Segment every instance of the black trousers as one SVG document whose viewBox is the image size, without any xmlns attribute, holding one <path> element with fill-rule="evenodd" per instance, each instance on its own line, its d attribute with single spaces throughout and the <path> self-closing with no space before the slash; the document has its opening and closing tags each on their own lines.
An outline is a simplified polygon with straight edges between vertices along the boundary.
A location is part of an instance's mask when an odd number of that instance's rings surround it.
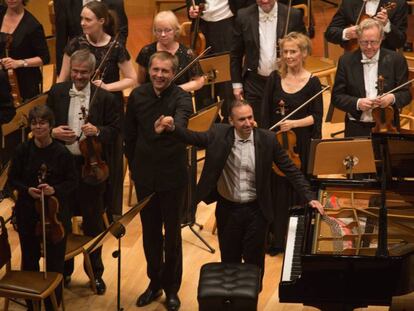
<svg viewBox="0 0 414 311">
<path fill-rule="evenodd" d="M 104 225 L 102 215 L 104 211 L 104 194 L 106 186 L 106 182 L 96 185 L 91 185 L 84 183 L 81 177 L 81 170 L 83 162 L 83 157 L 75 157 L 76 168 L 78 173 L 78 188 L 73 192 L 71 203 L 71 211 L 76 215 L 81 215 L 83 218 L 82 228 L 85 235 L 95 237 L 104 231 Z M 101 256 L 102 251 L 102 247 L 97 249 L 97 250 L 90 254 L 91 263 L 95 278 L 99 278 L 103 276 L 104 267 Z M 72 274 L 74 269 L 74 264 L 73 260 L 65 261 L 65 275 L 67 276 Z"/>
<path fill-rule="evenodd" d="M 186 186 L 176 189 L 156 192 L 149 202 L 140 213 L 143 232 L 143 243 L 144 251 L 147 263 L 147 274 L 150 280 L 150 287 L 154 289 L 158 289 L 162 288 L 168 294 L 173 294 L 177 293 L 181 285 L 182 273 L 182 250 L 181 227 L 181 218 Z M 136 184 L 137 198 L 142 199 L 155 191 Z M 163 226 L 165 233 L 163 235 Z"/>
<path fill-rule="evenodd" d="M 268 223 L 261 211 L 256 201 L 240 204 L 229 201 L 223 198 L 218 198 L 216 210 L 216 215 L 219 244 L 222 262 L 233 263 L 241 263 L 243 259 L 244 263 L 254 264 L 260 267 L 263 278 L 264 270 L 265 245 L 268 228 Z"/>
<path fill-rule="evenodd" d="M 41 255 L 41 237 L 37 237 L 34 233 L 34 229 L 29 231 L 24 229 L 19 223 L 19 235 L 22 257 L 22 270 L 33 271 L 40 271 L 39 262 Z M 64 260 L 66 244 L 66 234 L 64 239 L 56 244 L 48 243 L 46 247 L 47 253 L 46 259 L 47 263 L 47 271 L 56 272 L 63 274 L 64 268 Z M 55 293 L 56 295 L 58 305 L 60 305 L 62 298 L 62 283 L 56 289 Z M 50 298 L 46 298 L 45 301 L 45 306 L 46 310 L 53 310 L 53 307 Z M 33 308 L 31 301 L 27 301 L 29 310 Z"/>
<path fill-rule="evenodd" d="M 351 120 L 347 118 L 346 117 L 345 124 L 345 131 L 344 136 L 347 137 L 356 137 L 367 136 L 371 136 L 372 130 L 372 129 L 375 125 L 375 123 L 373 122 L 363 122 Z"/>
<path fill-rule="evenodd" d="M 263 96 L 267 80 L 267 77 L 258 74 L 254 72 L 247 72 L 244 79 L 243 83 L 243 87 L 245 99 L 252 105 L 255 120 L 260 128 L 261 122 L 261 111 Z"/>
</svg>

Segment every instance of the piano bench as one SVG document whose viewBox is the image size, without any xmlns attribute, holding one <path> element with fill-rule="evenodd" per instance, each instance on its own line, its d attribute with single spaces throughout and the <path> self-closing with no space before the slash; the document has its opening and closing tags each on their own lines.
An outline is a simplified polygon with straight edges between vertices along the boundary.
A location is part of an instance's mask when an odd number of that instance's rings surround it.
<svg viewBox="0 0 414 311">
<path fill-rule="evenodd" d="M 201 267 L 198 292 L 199 311 L 209 311 L 213 310 L 218 311 L 253 311 L 257 310 L 258 295 L 261 287 L 261 277 L 260 268 L 254 265 L 238 263 L 207 263 Z"/>
</svg>

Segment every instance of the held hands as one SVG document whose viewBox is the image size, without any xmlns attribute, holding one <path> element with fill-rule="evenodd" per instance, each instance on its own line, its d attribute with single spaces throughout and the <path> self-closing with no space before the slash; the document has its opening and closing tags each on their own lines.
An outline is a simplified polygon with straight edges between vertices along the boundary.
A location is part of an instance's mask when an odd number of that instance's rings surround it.
<svg viewBox="0 0 414 311">
<path fill-rule="evenodd" d="M 70 144 L 74 143 L 75 142 L 77 138 L 76 134 L 69 126 L 65 125 L 62 125 L 57 127 L 52 130 L 52 136 L 55 138 L 65 142 L 65 143 Z"/>
<path fill-rule="evenodd" d="M 317 200 L 310 200 L 312 201 L 308 202 L 308 205 L 312 207 L 313 208 L 317 209 L 320 214 L 323 215 L 324 213 L 324 209 L 320 202 Z"/>
<path fill-rule="evenodd" d="M 105 90 L 110 91 L 107 85 L 108 84 L 106 84 L 101 80 L 95 80 L 91 82 L 97 87 L 101 88 Z"/>
<path fill-rule="evenodd" d="M 243 88 L 233 88 L 233 94 L 236 100 L 243 100 L 244 98 Z"/>
<path fill-rule="evenodd" d="M 345 29 L 345 37 L 349 40 L 353 39 L 357 39 L 358 38 L 357 31 L 357 26 L 352 26 Z"/>
<path fill-rule="evenodd" d="M 8 57 L 1 59 L 1 62 L 2 66 L 6 69 L 16 69 L 20 67 L 23 67 L 23 62 L 20 60 L 16 60 L 9 57 Z"/>
<path fill-rule="evenodd" d="M 82 131 L 85 136 L 97 136 L 99 131 L 97 127 L 88 122 L 89 123 L 84 124 L 81 128 Z"/>
<path fill-rule="evenodd" d="M 42 188 L 43 190 L 44 195 L 49 196 L 54 194 L 55 193 L 55 189 L 51 186 L 45 183 L 41 184 L 39 184 L 39 186 L 37 188 L 33 187 L 29 187 L 28 192 L 30 196 L 34 199 L 40 199 L 41 197 L 41 192 Z"/>
<path fill-rule="evenodd" d="M 154 123 L 154 129 L 157 134 L 160 134 L 164 132 L 165 131 L 170 132 L 174 131 L 175 127 L 174 120 L 173 118 L 174 117 L 161 115 Z"/>
<path fill-rule="evenodd" d="M 374 16 L 374 19 L 382 23 L 384 27 L 388 22 L 389 20 L 388 17 L 388 13 L 386 9 L 382 8 L 377 14 L 378 15 Z"/>
<path fill-rule="evenodd" d="M 388 94 L 382 97 L 379 97 L 373 100 L 373 102 L 374 108 L 378 107 L 383 108 L 385 108 L 392 104 L 395 100 L 395 96 L 392 94 Z"/>
<path fill-rule="evenodd" d="M 286 120 L 281 123 L 280 124 L 280 129 L 283 133 L 284 132 L 288 131 L 296 127 L 295 124 L 295 120 Z"/>
<path fill-rule="evenodd" d="M 189 13 L 190 18 L 197 18 L 200 12 L 199 11 L 199 6 L 197 5 L 195 6 L 190 6 Z"/>
</svg>

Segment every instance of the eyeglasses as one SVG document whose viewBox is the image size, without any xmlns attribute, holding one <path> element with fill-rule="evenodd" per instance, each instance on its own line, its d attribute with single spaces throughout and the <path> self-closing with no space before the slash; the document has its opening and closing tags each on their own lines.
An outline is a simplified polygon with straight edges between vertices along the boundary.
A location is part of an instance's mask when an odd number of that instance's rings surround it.
<svg viewBox="0 0 414 311">
<path fill-rule="evenodd" d="M 158 35 L 162 34 L 163 33 L 168 34 L 172 32 L 174 30 L 170 28 L 165 28 L 167 29 L 155 29 L 155 33 Z"/>
<path fill-rule="evenodd" d="M 359 41 L 359 44 L 364 47 L 366 47 L 370 45 L 374 47 L 379 45 L 381 41 L 375 40 L 377 41 L 368 41 L 362 40 L 364 41 Z"/>
</svg>

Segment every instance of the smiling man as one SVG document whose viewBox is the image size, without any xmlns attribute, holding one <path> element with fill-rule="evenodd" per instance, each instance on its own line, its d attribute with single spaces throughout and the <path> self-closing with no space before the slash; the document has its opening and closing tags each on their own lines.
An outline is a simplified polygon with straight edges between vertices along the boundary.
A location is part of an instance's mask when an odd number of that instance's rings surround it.
<svg viewBox="0 0 414 311">
<path fill-rule="evenodd" d="M 147 274 L 150 280 L 150 284 L 144 293 L 138 297 L 137 306 L 141 307 L 149 304 L 161 295 L 163 289 L 166 294 L 166 303 L 168 310 L 178 310 L 180 306 L 180 301 L 177 294 L 181 283 L 182 271 L 181 212 L 184 202 L 184 196 L 187 183 L 186 158 L 186 145 L 154 133 L 153 123 L 162 115 L 173 117 L 180 126 L 186 127 L 192 111 L 191 96 L 172 82 L 178 66 L 178 58 L 165 51 L 153 54 L 150 59 L 148 71 L 150 76 L 151 83 L 144 84 L 134 90 L 130 95 L 126 113 L 125 142 L 125 152 L 136 190 L 137 196 L 140 200 L 154 192 L 154 195 L 144 209 L 140 212 L 143 232 L 143 245 L 147 263 Z M 163 226 L 166 232 L 163 236 Z"/>
</svg>

